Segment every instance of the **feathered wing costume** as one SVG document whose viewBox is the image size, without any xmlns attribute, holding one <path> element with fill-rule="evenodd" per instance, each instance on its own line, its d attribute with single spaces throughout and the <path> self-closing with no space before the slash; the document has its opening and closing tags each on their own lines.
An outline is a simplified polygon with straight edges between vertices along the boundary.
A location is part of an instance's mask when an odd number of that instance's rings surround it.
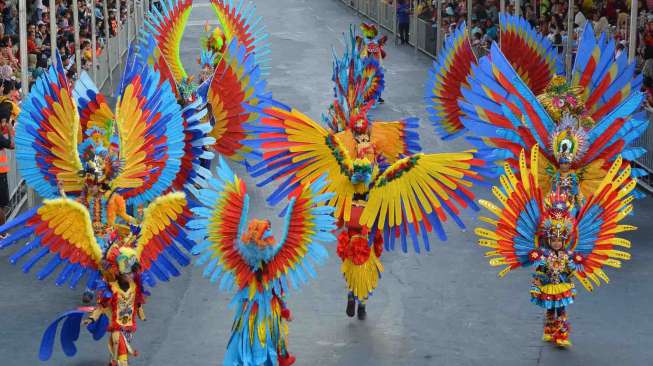
<svg viewBox="0 0 653 366">
<path fill-rule="evenodd" d="M 16 147 L 20 173 L 31 187 L 44 198 L 43 203 L 29 210 L 1 227 L 0 232 L 10 234 L 0 244 L 3 249 L 28 239 L 27 243 L 9 258 L 13 264 L 30 255 L 21 268 L 26 273 L 45 257 L 51 258 L 38 272 L 38 279 L 45 279 L 61 267 L 54 283 L 74 287 L 86 277 L 86 287 L 98 291 L 98 306 L 109 308 L 108 313 L 114 314 L 129 292 L 131 309 L 142 292 L 141 280 L 153 287 L 157 279 L 164 281 L 180 274 L 171 257 L 181 265 L 188 265 L 189 259 L 180 248 L 192 249 L 182 228 L 190 216 L 189 206 L 184 193 L 173 191 L 181 188 L 180 176 L 190 182 L 189 167 L 182 165 L 186 134 L 181 123 L 182 114 L 168 83 L 159 84 L 160 75 L 142 63 L 130 52 L 118 93 L 115 114 L 85 74 L 73 92 L 70 88 L 60 61 L 38 80 L 24 101 L 17 126 Z M 83 312 L 71 312 L 57 319 L 44 335 L 40 357 L 45 360 L 50 357 L 58 324 L 63 321 L 61 341 L 65 354 L 73 356 Z M 135 251 L 129 255 L 140 266 L 125 268 L 126 277 L 120 281 L 128 290 L 117 291 L 114 285 L 118 272 L 111 269 L 123 247 Z M 129 337 L 114 335 L 110 340 L 113 365 L 127 365 Z M 98 340 L 107 328 L 112 332 L 134 333 L 135 323 L 123 329 L 112 317 L 90 327 Z M 146 206 L 143 216 L 136 218 L 127 214 L 126 205 Z"/>
<path fill-rule="evenodd" d="M 475 232 L 480 237 L 479 245 L 490 248 L 486 254 L 492 266 L 505 266 L 499 274 L 500 278 L 513 269 L 532 265 L 536 266 L 531 292 L 532 302 L 546 309 L 546 316 L 543 339 L 564 347 L 570 345 L 566 307 L 573 302 L 575 291 L 572 278 L 579 280 L 587 290 L 593 291 L 593 283 L 600 286 L 600 281 L 609 282 L 608 277 L 602 269 L 607 266 L 617 268 L 621 266 L 620 260 L 628 260 L 631 255 L 617 248 L 630 248 L 631 241 L 618 237 L 619 233 L 637 229 L 633 226 L 619 224 L 632 210 L 630 193 L 637 183 L 630 179 L 630 166 L 622 167 L 621 157 L 617 157 L 593 194 L 589 195 L 576 215 L 572 215 L 570 203 L 564 193 L 544 191 L 537 178 L 538 166 L 541 162 L 539 148 L 535 144 L 528 160 L 523 149 L 519 154 L 519 172 L 515 172 L 507 162 L 504 167 L 505 173 L 500 179 L 501 187 L 494 187 L 492 191 L 500 205 L 482 200 L 478 202 L 496 217 L 481 217 L 491 228 L 477 228 Z"/>
<path fill-rule="evenodd" d="M 326 184 L 321 178 L 301 187 L 290 198 L 284 214 L 284 229 L 281 240 L 277 241 L 270 235 L 270 221 L 254 219 L 248 222 L 249 200 L 245 185 L 220 158 L 217 176 L 208 180 L 207 185 L 194 192 L 201 205 L 193 209 L 196 217 L 188 223 L 189 236 L 198 243 L 192 252 L 201 255 L 195 264 L 205 266 L 204 275 L 213 283 L 218 283 L 222 291 L 235 288 L 237 292 L 232 303 L 236 310 L 232 331 L 223 364 L 227 366 L 254 365 L 291 365 L 295 360 L 288 350 L 287 323 L 291 318 L 285 296 L 289 288 L 288 282 L 294 287 L 307 281 L 308 276 L 317 276 L 312 263 L 321 264 L 327 256 L 327 251 L 320 243 L 329 243 L 335 239 L 331 233 L 335 228 L 332 207 L 320 205 L 331 198 L 330 194 L 322 193 Z"/>
<path fill-rule="evenodd" d="M 412 240 L 415 252 L 421 251 L 418 237 L 422 238 L 426 250 L 430 249 L 428 233 L 435 230 L 440 239 L 447 239 L 442 223 L 450 217 L 461 227 L 465 227 L 458 216 L 460 208 L 469 206 L 476 208 L 470 188 L 474 182 L 480 180 L 484 164 L 474 151 L 457 153 L 427 154 L 418 153 L 417 134 L 411 130 L 417 126 L 412 119 L 394 122 L 368 122 L 365 114 L 354 120 L 351 126 L 339 132 L 328 130 L 298 111 L 278 103 L 271 107 L 264 109 L 260 127 L 255 128 L 259 138 L 250 142 L 263 152 L 263 160 L 252 167 L 251 174 L 255 177 L 271 174 L 258 185 L 266 185 L 277 180 L 283 181 L 267 200 L 273 204 L 324 174 L 328 174 L 323 191 L 336 193 L 328 204 L 335 208 L 335 217 L 340 221 L 341 233 L 339 237 L 338 253 L 343 261 L 342 271 L 350 291 L 347 313 L 353 317 L 355 300 L 359 300 L 359 318 L 365 318 L 364 303 L 376 288 L 383 267 L 379 259 L 385 243 L 385 250 L 394 250 L 398 242 L 404 252 L 408 250 L 408 239 Z"/>
<path fill-rule="evenodd" d="M 230 45 L 233 41 L 237 41 L 245 47 L 245 52 L 254 56 L 256 64 L 260 65 L 262 72 L 266 74 L 269 68 L 269 59 L 270 51 L 268 39 L 269 35 L 266 31 L 261 21 L 261 17 L 255 15 L 256 7 L 252 1 L 246 0 L 211 0 L 212 7 L 219 21 L 222 32 L 224 35 L 225 45 Z"/>
<path fill-rule="evenodd" d="M 437 133 L 444 139 L 452 139 L 465 133 L 468 129 L 463 120 L 464 112 L 459 104 L 463 97 L 462 87 L 470 87 L 468 79 L 478 62 L 477 58 L 473 51 L 466 26 L 463 22 L 446 40 L 442 51 L 434 62 L 426 87 L 425 98 L 431 121 Z M 499 47 L 513 68 L 536 95 L 542 93 L 553 77 L 564 70 L 556 50 L 546 37 L 540 34 L 523 18 L 509 14 L 501 13 L 499 17 Z"/>
<path fill-rule="evenodd" d="M 265 82 L 262 75 L 269 50 L 266 40 L 267 36 L 254 14 L 255 8 L 250 2 L 212 1 L 212 6 L 221 25 L 212 31 L 208 37 L 202 39 L 202 52 L 200 58 L 205 76 L 200 78 L 201 84 L 196 86 L 188 76 L 180 59 L 180 50 L 182 34 L 192 7 L 192 0 L 167 0 L 162 3 L 163 11 L 154 10 L 149 16 L 146 23 L 148 31 L 141 35 L 140 45 L 146 55 L 155 55 L 147 60 L 164 74 L 170 76 L 170 82 L 177 86 L 178 96 L 181 100 L 194 101 L 191 105 L 201 108 L 206 104 L 207 120 L 211 125 L 208 135 L 212 142 L 210 149 L 239 162 L 251 157 L 252 150 L 245 145 L 247 125 L 258 118 L 257 114 L 245 109 L 243 103 L 258 106 L 260 102 L 259 95 L 265 96 Z M 205 160 L 204 166 L 208 167 L 209 162 Z"/>
<path fill-rule="evenodd" d="M 597 40 L 590 24 L 586 25 L 579 43 L 578 55 L 569 82 L 555 73 L 556 51 L 547 40 L 537 33 L 521 18 L 505 15 L 501 19 L 500 45 L 494 44 L 489 55 L 476 62 L 463 26 L 447 41 L 447 47 L 436 63 L 427 92 L 430 113 L 436 128 L 444 138 L 452 138 L 472 129 L 475 135 L 466 138 L 479 149 L 490 149 L 517 169 L 518 154 L 523 149 L 530 151 L 537 143 L 542 159 L 536 176 L 545 191 L 560 189 L 567 191 L 579 207 L 584 198 L 593 193 L 618 155 L 622 155 L 625 166 L 641 156 L 646 150 L 632 145 L 648 126 L 645 116 L 636 112 L 643 98 L 640 88 L 642 77 L 635 74 L 635 63 L 628 63 L 626 55 L 614 58 L 615 42 L 602 34 Z M 634 178 L 645 173 L 639 169 L 631 169 Z"/>
</svg>

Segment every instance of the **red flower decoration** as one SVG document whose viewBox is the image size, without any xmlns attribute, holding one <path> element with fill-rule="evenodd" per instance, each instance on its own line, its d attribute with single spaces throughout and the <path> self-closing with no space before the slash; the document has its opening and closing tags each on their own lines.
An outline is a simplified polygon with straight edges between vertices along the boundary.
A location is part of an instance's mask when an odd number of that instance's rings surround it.
<svg viewBox="0 0 653 366">
<path fill-rule="evenodd" d="M 370 246 L 368 245 L 368 241 L 366 237 L 356 236 L 351 238 L 350 242 L 352 254 L 351 257 L 352 262 L 357 265 L 362 265 L 368 260 L 371 250 Z"/>
<path fill-rule="evenodd" d="M 575 255 L 574 253 L 573 259 L 576 264 L 582 264 L 584 261 L 584 257 L 580 254 L 576 253 Z"/>
<path fill-rule="evenodd" d="M 348 234 L 346 231 L 342 231 L 338 237 L 337 254 L 343 261 L 347 258 L 351 256 L 351 253 L 349 245 L 349 241 L 350 239 Z"/>
<path fill-rule="evenodd" d="M 539 260 L 541 256 L 540 252 L 536 250 L 531 250 L 528 255 L 530 260 L 533 261 L 533 262 Z"/>
</svg>

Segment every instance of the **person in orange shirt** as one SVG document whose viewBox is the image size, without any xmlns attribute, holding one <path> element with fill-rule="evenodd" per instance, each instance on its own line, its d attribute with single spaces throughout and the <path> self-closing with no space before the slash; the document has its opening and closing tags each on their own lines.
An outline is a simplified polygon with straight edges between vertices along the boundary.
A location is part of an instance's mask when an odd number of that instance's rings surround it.
<svg viewBox="0 0 653 366">
<path fill-rule="evenodd" d="M 0 225 L 4 224 L 6 220 L 6 216 L 10 198 L 9 193 L 7 174 L 10 170 L 10 168 L 7 154 L 7 150 L 14 150 L 14 137 L 15 133 L 14 126 L 14 118 L 12 114 L 13 108 L 12 103 L 6 101 L 0 103 Z M 4 236 L 0 238 L 4 239 Z"/>
</svg>

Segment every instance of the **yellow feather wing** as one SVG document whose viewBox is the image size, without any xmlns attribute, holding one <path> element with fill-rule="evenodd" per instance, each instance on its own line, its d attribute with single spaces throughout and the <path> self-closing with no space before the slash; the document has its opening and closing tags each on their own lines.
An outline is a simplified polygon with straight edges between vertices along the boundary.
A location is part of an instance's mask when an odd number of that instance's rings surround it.
<svg viewBox="0 0 653 366">
<path fill-rule="evenodd" d="M 596 285 L 600 285 L 599 278 L 608 284 L 609 278 L 602 269 L 606 266 L 620 268 L 622 260 L 630 260 L 630 254 L 618 248 L 630 248 L 630 241 L 617 237 L 618 233 L 637 229 L 633 226 L 619 224 L 632 210 L 632 199 L 629 195 L 636 186 L 636 182 L 630 178 L 631 170 L 628 166 L 621 170 L 622 158 L 618 157 L 600 182 L 596 191 L 589 196 L 577 216 L 577 224 L 573 244 L 571 249 L 574 253 L 574 260 L 577 266 L 575 276 L 588 291 L 592 291 L 594 287 L 589 277 Z"/>
<path fill-rule="evenodd" d="M 59 194 L 58 183 L 63 184 L 63 188 L 68 192 L 80 192 L 83 186 L 83 180 L 78 174 L 82 167 L 77 148 L 81 132 L 78 109 L 62 67 L 51 67 L 50 71 L 39 77 L 31 91 L 23 100 L 16 127 L 16 153 L 22 162 L 18 168 L 21 175 L 32 188 L 45 198 L 56 198 Z"/>
<path fill-rule="evenodd" d="M 90 268 L 99 269 L 102 258 L 102 252 L 95 238 L 89 213 L 85 206 L 73 200 L 65 198 L 57 198 L 59 199 L 44 200 L 43 204 L 37 211 L 40 220 L 36 225 L 35 231 L 37 235 L 50 238 L 42 241 L 41 246 L 48 246 L 51 252 L 58 253 L 62 259 L 66 259 L 72 263 L 77 263 Z"/>
<path fill-rule="evenodd" d="M 143 220 L 141 224 L 141 232 L 137 242 L 136 250 L 140 260 L 141 265 L 144 270 L 148 270 L 151 266 L 152 261 L 157 261 L 159 258 L 168 247 L 174 244 L 175 239 L 180 233 L 179 227 L 183 227 L 187 219 L 190 218 L 190 212 L 187 206 L 187 200 L 185 194 L 181 192 L 174 192 L 156 198 L 144 211 Z"/>
<path fill-rule="evenodd" d="M 416 119 L 412 118 L 390 122 L 380 122 L 376 121 L 371 123 L 370 132 L 371 141 L 377 153 L 382 155 L 386 160 L 387 163 L 392 164 L 398 160 L 403 156 L 409 155 L 418 152 L 419 148 L 417 135 L 415 131 L 410 131 L 411 128 L 416 128 L 418 124 Z"/>
<path fill-rule="evenodd" d="M 336 193 L 329 204 L 335 206 L 335 216 L 349 222 L 355 188 L 350 179 L 353 163 L 350 157 L 355 150 L 353 139 L 350 132 L 346 131 L 338 134 L 332 134 L 314 121 L 297 110 L 275 107 L 263 109 L 261 121 L 263 126 L 259 135 L 260 146 L 263 151 L 263 160 L 253 168 L 253 176 L 274 173 L 261 184 L 266 184 L 274 180 L 284 178 L 285 180 L 272 194 L 268 200 L 272 203 L 276 203 L 295 190 L 302 184 L 309 184 L 327 173 L 327 183 L 322 191 Z"/>
<path fill-rule="evenodd" d="M 360 224 L 390 234 L 389 239 L 392 243 L 388 246 L 391 250 L 396 236 L 402 241 L 402 250 L 407 251 L 406 237 L 411 237 L 416 251 L 420 251 L 417 236 L 422 235 L 427 251 L 429 246 L 426 234 L 434 229 L 442 240 L 446 240 L 446 234 L 442 225 L 450 216 L 459 226 L 464 227 L 459 217 L 460 209 L 470 206 L 476 207 L 473 202 L 474 196 L 469 189 L 473 184 L 468 178 L 481 179 L 475 169 L 484 163 L 474 158 L 474 151 L 457 153 L 426 154 L 417 154 L 399 160 L 392 165 L 376 179 L 369 193 L 368 201 L 360 219 Z"/>
</svg>

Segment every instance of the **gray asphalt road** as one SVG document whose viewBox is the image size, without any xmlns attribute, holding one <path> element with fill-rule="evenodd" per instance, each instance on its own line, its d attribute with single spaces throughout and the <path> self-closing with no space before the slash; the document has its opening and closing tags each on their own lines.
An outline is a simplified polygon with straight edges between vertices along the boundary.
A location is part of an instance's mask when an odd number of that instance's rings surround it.
<svg viewBox="0 0 653 366">
<path fill-rule="evenodd" d="M 653 252 L 650 241 L 653 203 L 650 199 L 636 204 L 637 215 L 628 221 L 642 228 L 629 237 L 634 242 L 633 259 L 617 271 L 608 271 L 612 282 L 590 294 L 580 288 L 577 303 L 570 307 L 573 348 L 562 352 L 541 342 L 541 311 L 529 302 L 529 271 L 516 271 L 504 279 L 498 279 L 483 257 L 484 250 L 476 245 L 472 229 L 464 232 L 448 226 L 449 242 L 435 242 L 432 252 L 425 255 L 387 253 L 382 257 L 386 268 L 380 287 L 368 304 L 368 319 L 364 322 L 348 319 L 344 313 L 346 295 L 334 247 L 329 248 L 332 255 L 326 266 L 318 270 L 319 278 L 291 295 L 289 302 L 296 320 L 291 324 L 290 347 L 298 358 L 297 365 L 646 365 L 653 363 L 653 309 L 650 305 L 653 289 L 651 283 Z M 329 102 L 331 92 L 330 73 L 332 44 L 340 49 L 341 32 L 360 20 L 338 0 L 258 0 L 258 11 L 271 34 L 272 66 L 269 87 L 277 98 L 302 110 L 313 118 L 318 118 Z M 149 320 L 141 323 L 135 342 L 142 355 L 132 361 L 132 365 L 187 366 L 220 365 L 230 330 L 233 311 L 227 307 L 230 297 L 209 285 L 197 268 L 189 268 L 181 277 L 155 288 L 147 309 Z M 56 315 L 78 304 L 79 293 L 37 281 L 33 275 L 25 275 L 7 262 L 8 253 L 0 253 L 0 364 L 7 366 L 39 365 L 37 350 L 42 331 Z M 432 152 L 464 149 L 463 142 L 441 143 L 428 127 L 421 93 L 431 60 L 409 48 L 388 45 L 386 104 L 373 112 L 379 120 L 418 115 L 423 121 L 422 147 Z M 191 71 L 197 72 L 198 39 L 204 21 L 214 19 L 208 4 L 198 3 L 191 16 L 191 24 L 184 35 L 183 58 Z M 48 365 L 106 366 L 107 352 L 104 343 L 95 343 L 84 333 L 79 342 L 79 356 L 68 360 L 59 351 Z M 259 190 L 250 185 L 254 213 L 261 217 L 273 216 L 273 211 L 262 202 L 267 190 Z M 474 227 L 475 213 L 466 212 L 464 220 Z M 488 195 L 482 190 L 477 190 L 482 197 Z"/>
</svg>

